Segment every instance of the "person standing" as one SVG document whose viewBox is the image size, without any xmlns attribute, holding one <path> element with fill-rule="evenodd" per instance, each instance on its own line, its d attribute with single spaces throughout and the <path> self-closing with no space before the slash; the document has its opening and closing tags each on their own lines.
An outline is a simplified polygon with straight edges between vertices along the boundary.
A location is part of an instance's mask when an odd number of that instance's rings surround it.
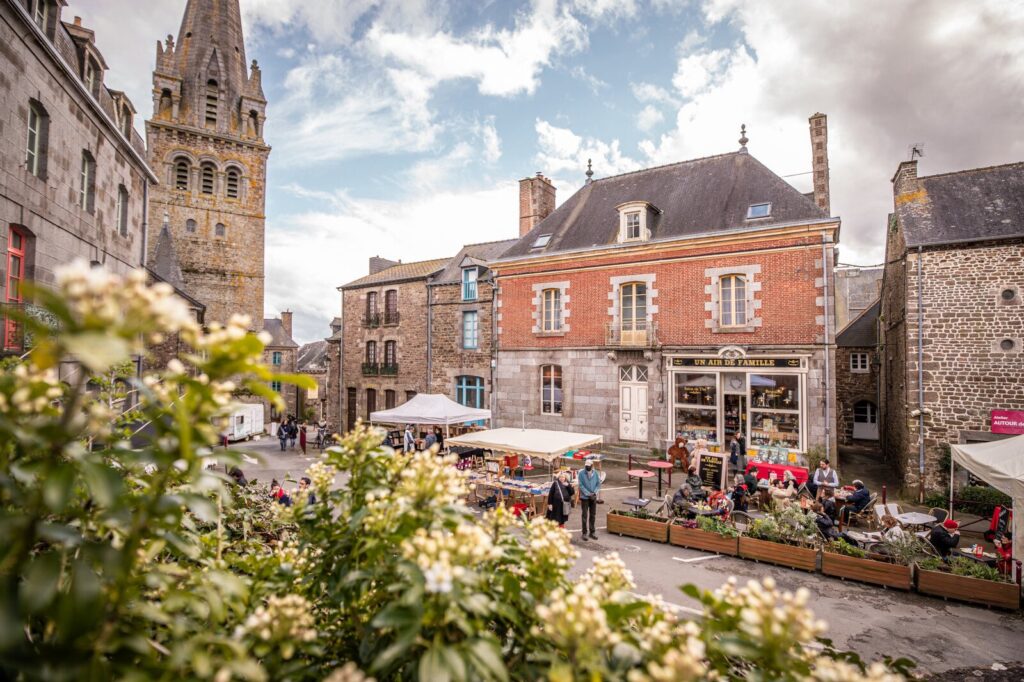
<svg viewBox="0 0 1024 682">
<path fill-rule="evenodd" d="M 408 453 L 414 452 L 415 448 L 415 438 L 413 432 L 413 428 L 411 424 L 407 424 L 404 434 L 403 441 L 403 452 Z"/>
<path fill-rule="evenodd" d="M 553 481 L 549 492 L 546 518 L 557 523 L 560 528 L 564 526 L 570 515 L 574 492 L 567 473 L 563 471 L 558 474 L 557 478 Z"/>
<path fill-rule="evenodd" d="M 427 434 L 424 440 L 424 450 L 429 450 L 435 445 L 437 441 L 436 436 L 434 430 L 428 430 Z"/>
<path fill-rule="evenodd" d="M 821 499 L 822 495 L 822 490 L 826 488 L 831 489 L 839 488 L 839 481 L 838 474 L 830 466 L 829 460 L 820 460 L 819 467 L 815 472 L 810 487 L 816 499 Z"/>
<path fill-rule="evenodd" d="M 285 422 L 281 422 L 277 429 L 277 435 L 279 439 L 281 451 L 285 451 L 287 444 L 287 425 Z"/>
<path fill-rule="evenodd" d="M 291 417 L 289 423 L 289 438 L 290 442 L 289 447 L 294 450 L 296 444 L 296 440 L 298 435 L 298 429 L 295 417 Z"/>
<path fill-rule="evenodd" d="M 586 460 L 584 469 L 578 473 L 578 483 L 582 516 L 582 539 L 597 539 L 596 532 L 596 507 L 601 485 L 600 473 L 595 470 L 592 460 Z"/>
<path fill-rule="evenodd" d="M 305 422 L 302 422 L 299 426 L 299 435 L 298 433 L 300 447 L 304 455 L 306 454 L 307 442 L 307 426 Z"/>
</svg>

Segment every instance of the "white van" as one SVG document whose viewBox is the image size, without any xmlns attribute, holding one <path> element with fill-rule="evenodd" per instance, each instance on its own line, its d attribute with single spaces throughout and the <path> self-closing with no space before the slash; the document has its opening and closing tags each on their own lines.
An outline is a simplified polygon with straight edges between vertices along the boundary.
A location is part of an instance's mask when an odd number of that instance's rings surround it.
<svg viewBox="0 0 1024 682">
<path fill-rule="evenodd" d="M 255 436 L 264 433 L 264 409 L 262 404 L 243 404 L 236 407 L 230 416 L 227 431 L 228 440 L 232 442 L 251 439 Z"/>
</svg>

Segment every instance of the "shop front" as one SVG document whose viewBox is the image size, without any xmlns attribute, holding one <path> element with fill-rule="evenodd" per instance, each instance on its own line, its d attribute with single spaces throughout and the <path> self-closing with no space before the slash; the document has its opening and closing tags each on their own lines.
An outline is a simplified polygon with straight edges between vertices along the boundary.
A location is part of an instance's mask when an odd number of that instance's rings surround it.
<svg viewBox="0 0 1024 682">
<path fill-rule="evenodd" d="M 672 403 L 669 413 L 669 432 L 673 438 L 681 436 L 689 441 L 705 438 L 712 450 L 727 451 L 733 436 L 739 434 L 745 437 L 749 454 L 760 460 L 786 464 L 804 464 L 807 445 L 806 407 L 808 356 L 763 356 L 745 355 L 739 350 L 725 349 L 717 354 L 666 355 L 666 366 Z"/>
</svg>

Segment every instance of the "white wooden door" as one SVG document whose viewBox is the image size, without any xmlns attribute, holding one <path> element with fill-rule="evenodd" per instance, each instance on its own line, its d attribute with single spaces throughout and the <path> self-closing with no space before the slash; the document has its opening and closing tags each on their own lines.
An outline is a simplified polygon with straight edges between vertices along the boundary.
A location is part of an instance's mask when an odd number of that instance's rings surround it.
<svg viewBox="0 0 1024 682">
<path fill-rule="evenodd" d="M 877 408 L 874 403 L 867 401 L 860 401 L 854 405 L 854 413 L 853 438 L 860 440 L 878 440 Z"/>
<path fill-rule="evenodd" d="M 622 440 L 646 442 L 648 438 L 648 396 L 647 373 L 646 368 L 635 366 L 620 367 L 620 436 Z"/>
</svg>

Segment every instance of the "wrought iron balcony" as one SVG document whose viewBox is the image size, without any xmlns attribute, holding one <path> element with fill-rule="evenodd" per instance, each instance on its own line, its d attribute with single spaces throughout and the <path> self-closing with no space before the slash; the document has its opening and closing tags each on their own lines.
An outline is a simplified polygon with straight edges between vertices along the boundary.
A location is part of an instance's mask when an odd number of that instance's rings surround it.
<svg viewBox="0 0 1024 682">
<path fill-rule="evenodd" d="M 396 376 L 398 373 L 398 363 L 385 363 L 380 366 L 380 375 L 385 376 Z"/>
<path fill-rule="evenodd" d="M 374 328 L 381 326 L 381 313 L 366 313 L 363 318 L 363 324 L 365 327 Z"/>
<path fill-rule="evenodd" d="M 374 363 L 364 362 L 362 365 L 362 374 L 368 376 L 376 376 L 380 374 L 380 367 L 381 367 L 378 363 Z"/>
<path fill-rule="evenodd" d="M 383 324 L 386 326 L 391 326 L 398 325 L 400 319 L 398 311 L 385 311 L 383 319 Z"/>
<path fill-rule="evenodd" d="M 636 322 L 635 325 L 625 327 L 621 324 L 607 324 L 605 328 L 606 346 L 620 348 L 653 348 L 659 345 L 657 334 L 657 324 L 652 321 L 641 320 Z"/>
</svg>

